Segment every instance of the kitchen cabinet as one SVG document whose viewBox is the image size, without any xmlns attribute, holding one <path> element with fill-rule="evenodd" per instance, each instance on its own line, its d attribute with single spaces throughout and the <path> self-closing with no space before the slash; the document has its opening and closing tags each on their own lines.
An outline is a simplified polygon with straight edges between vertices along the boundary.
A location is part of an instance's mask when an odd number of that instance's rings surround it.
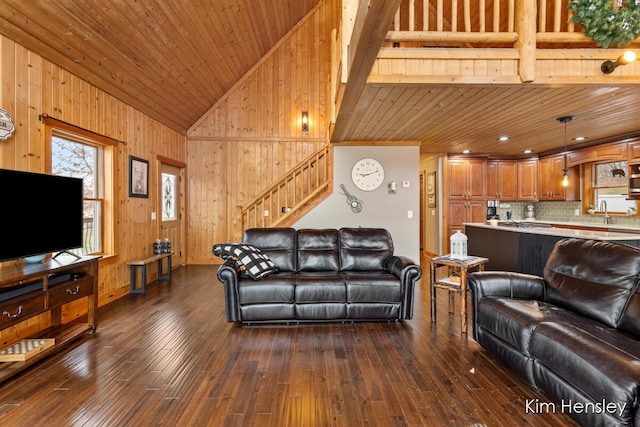
<svg viewBox="0 0 640 427">
<path fill-rule="evenodd" d="M 465 231 L 464 223 L 471 223 L 486 222 L 487 210 L 485 200 L 450 200 L 448 204 L 448 210 L 447 227 L 448 233 L 445 237 L 447 250 L 450 250 L 449 245 L 449 238 L 457 230 Z"/>
<path fill-rule="evenodd" d="M 538 159 L 519 160 L 517 166 L 517 201 L 538 201 Z"/>
<path fill-rule="evenodd" d="M 570 151 L 567 154 L 567 163 L 569 167 L 591 162 L 607 161 L 622 161 L 627 160 L 628 154 L 628 149 L 626 143 L 619 142 L 615 143 L 603 144 Z"/>
<path fill-rule="evenodd" d="M 486 195 L 486 171 L 487 163 L 486 159 L 464 158 L 450 158 L 447 163 L 448 181 L 448 199 L 462 199 L 466 200 L 479 199 L 485 199 Z"/>
<path fill-rule="evenodd" d="M 562 186 L 564 163 L 564 155 L 555 155 L 546 157 L 539 159 L 539 178 L 538 182 L 539 198 L 540 201 L 558 200 L 579 200 L 579 172 L 575 166 L 568 169 L 569 184 L 566 188 Z"/>
<path fill-rule="evenodd" d="M 638 142 L 632 142 L 628 143 L 628 162 L 629 164 L 634 163 L 640 163 L 640 141 L 636 141 Z"/>
<path fill-rule="evenodd" d="M 486 194 L 487 198 L 491 200 L 510 201 L 516 201 L 518 197 L 517 185 L 518 181 L 517 178 L 518 162 L 514 160 L 491 160 L 487 162 L 487 176 L 486 185 L 487 189 Z"/>
</svg>

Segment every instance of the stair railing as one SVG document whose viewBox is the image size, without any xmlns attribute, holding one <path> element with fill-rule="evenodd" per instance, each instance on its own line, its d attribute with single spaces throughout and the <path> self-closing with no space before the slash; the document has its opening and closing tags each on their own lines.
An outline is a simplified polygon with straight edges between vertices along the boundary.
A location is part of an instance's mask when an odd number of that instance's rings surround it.
<svg viewBox="0 0 640 427">
<path fill-rule="evenodd" d="M 326 144 L 314 153 L 297 165 L 289 172 L 256 197 L 252 202 L 242 208 L 242 229 L 257 227 L 270 227 L 283 226 L 317 197 L 328 190 L 332 181 L 332 150 L 330 144 Z"/>
</svg>

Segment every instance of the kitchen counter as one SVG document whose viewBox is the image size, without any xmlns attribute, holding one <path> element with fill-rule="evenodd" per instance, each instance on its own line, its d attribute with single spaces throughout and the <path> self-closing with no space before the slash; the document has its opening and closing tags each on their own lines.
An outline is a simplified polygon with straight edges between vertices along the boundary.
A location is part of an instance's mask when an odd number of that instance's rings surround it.
<svg viewBox="0 0 640 427">
<path fill-rule="evenodd" d="M 602 227 L 612 229 L 611 225 L 603 224 L 581 224 L 575 223 L 576 228 L 568 228 L 573 225 L 572 223 L 525 221 L 499 221 L 496 226 L 485 223 L 465 223 L 465 228 L 469 226 L 524 233 L 562 237 L 564 238 L 569 237 L 609 241 L 617 241 L 640 240 L 640 230 L 634 233 L 630 226 L 628 231 L 624 231 L 616 228 L 617 231 L 601 231 Z"/>
<path fill-rule="evenodd" d="M 640 247 L 640 232 L 602 231 L 603 227 L 597 224 L 591 229 L 584 229 L 582 224 L 577 228 L 570 228 L 568 223 L 500 221 L 496 226 L 485 223 L 465 223 L 465 233 L 468 238 L 468 251 L 469 255 L 485 257 L 490 261 L 485 265 L 485 270 L 520 272 L 542 276 L 546 262 L 556 242 L 565 238 L 577 238 L 598 240 Z"/>
</svg>

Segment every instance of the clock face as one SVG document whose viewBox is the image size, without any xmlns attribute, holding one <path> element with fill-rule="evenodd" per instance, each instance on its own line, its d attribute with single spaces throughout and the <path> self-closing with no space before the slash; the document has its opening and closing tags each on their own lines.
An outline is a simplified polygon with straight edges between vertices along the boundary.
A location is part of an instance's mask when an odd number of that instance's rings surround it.
<svg viewBox="0 0 640 427">
<path fill-rule="evenodd" d="M 378 188 L 383 183 L 384 177 L 384 169 L 380 162 L 371 158 L 363 158 L 355 163 L 352 169 L 352 181 L 356 187 L 364 191 L 372 191 Z"/>
</svg>

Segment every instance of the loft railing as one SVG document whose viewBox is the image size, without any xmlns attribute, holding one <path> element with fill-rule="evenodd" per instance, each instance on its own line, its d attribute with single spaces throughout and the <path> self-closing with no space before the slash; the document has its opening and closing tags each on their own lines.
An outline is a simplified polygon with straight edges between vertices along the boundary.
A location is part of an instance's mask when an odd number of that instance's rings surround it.
<svg viewBox="0 0 640 427">
<path fill-rule="evenodd" d="M 250 203 L 241 210 L 242 223 L 237 225 L 241 230 L 253 227 L 273 227 L 282 225 L 297 215 L 301 209 L 321 194 L 330 188 L 333 167 L 332 163 L 331 148 L 329 143 L 301 162 L 288 173 L 260 194 Z"/>
<path fill-rule="evenodd" d="M 528 31 L 535 29 L 535 42 L 542 44 L 553 44 L 564 45 L 572 43 L 593 43 L 584 33 L 582 28 L 571 20 L 572 14 L 567 7 L 569 0 L 403 0 L 394 20 L 393 29 L 388 33 L 387 40 L 391 42 L 412 42 L 429 46 L 466 43 L 503 44 L 514 44 Z"/>
</svg>

